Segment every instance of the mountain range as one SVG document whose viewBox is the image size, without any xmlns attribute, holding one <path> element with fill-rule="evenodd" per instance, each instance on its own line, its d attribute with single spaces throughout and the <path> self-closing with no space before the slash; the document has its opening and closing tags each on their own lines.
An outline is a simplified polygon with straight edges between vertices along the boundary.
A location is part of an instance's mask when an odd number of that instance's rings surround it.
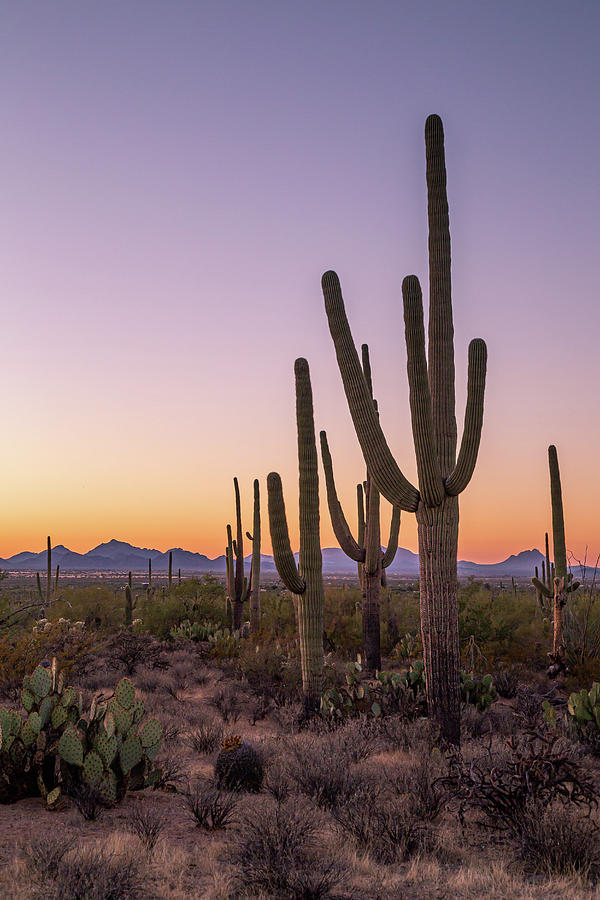
<svg viewBox="0 0 600 900">
<path fill-rule="evenodd" d="M 129 571 L 143 573 L 148 571 L 148 559 L 152 560 L 152 574 L 165 574 L 168 570 L 169 552 L 173 553 L 173 573 L 181 569 L 182 574 L 212 573 L 221 574 L 225 572 L 225 555 L 212 559 L 205 555 L 177 548 L 164 552 L 155 549 L 141 548 L 113 539 L 94 548 L 84 554 L 77 553 L 62 545 L 58 545 L 52 549 L 52 565 L 60 565 L 61 572 L 103 572 L 124 573 Z M 463 578 L 471 576 L 480 578 L 509 577 L 529 577 L 533 575 L 536 565 L 541 573 L 542 554 L 536 549 L 522 551 L 500 562 L 492 564 L 483 564 L 466 561 L 458 561 L 458 575 Z M 6 559 L 0 559 L 0 568 L 11 571 L 44 571 L 47 564 L 46 549 L 38 553 L 27 551 L 21 552 Z M 323 572 L 328 575 L 356 574 L 356 565 L 338 548 L 323 548 Z M 387 571 L 390 575 L 405 576 L 417 576 L 419 569 L 418 555 L 405 548 L 398 548 L 395 559 Z M 273 556 L 261 555 L 261 568 L 264 573 L 275 572 Z"/>
</svg>

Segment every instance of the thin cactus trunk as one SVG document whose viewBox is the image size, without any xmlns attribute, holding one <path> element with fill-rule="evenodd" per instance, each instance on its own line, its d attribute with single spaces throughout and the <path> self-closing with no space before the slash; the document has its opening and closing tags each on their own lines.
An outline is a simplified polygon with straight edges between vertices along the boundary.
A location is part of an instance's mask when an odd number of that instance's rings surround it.
<svg viewBox="0 0 600 900">
<path fill-rule="evenodd" d="M 148 579 L 147 598 L 150 599 L 152 595 L 152 562 L 150 557 L 148 560 Z"/>
<path fill-rule="evenodd" d="M 170 591 L 172 587 L 172 564 L 173 558 L 172 551 L 169 551 L 168 570 L 168 587 Z"/>
<path fill-rule="evenodd" d="M 250 633 L 255 635 L 260 629 L 261 612 L 260 607 L 260 586 L 261 542 L 260 497 L 260 487 L 258 479 L 254 480 L 253 534 L 247 533 L 247 537 L 252 543 L 251 581 L 252 587 L 250 598 Z"/>
<path fill-rule="evenodd" d="M 421 288 L 415 275 L 405 278 L 402 286 L 408 363 L 409 397 L 419 485 L 418 490 L 405 478 L 390 451 L 379 421 L 348 325 L 338 277 L 333 271 L 322 276 L 326 310 L 349 408 L 368 469 L 378 489 L 394 505 L 417 514 L 420 567 L 420 609 L 428 707 L 447 742 L 460 744 L 460 696 L 457 585 L 458 495 L 466 488 L 474 471 L 481 435 L 487 352 L 484 341 L 477 339 L 470 342 L 466 409 L 462 441 L 458 457 L 454 389 L 455 383 L 450 268 L 450 239 L 442 122 L 436 115 L 428 117 L 425 128 L 428 203 L 430 300 L 429 309 L 429 351 L 426 357 Z"/>
<path fill-rule="evenodd" d="M 308 363 L 303 358 L 295 361 L 296 409 L 298 442 L 300 545 L 298 567 L 291 549 L 281 479 L 277 473 L 271 472 L 267 478 L 269 523 L 275 563 L 279 574 L 285 585 L 296 597 L 304 706 L 306 716 L 312 715 L 319 707 L 323 684 L 323 644 L 324 596 L 320 539 L 318 468 L 314 426 L 312 391 Z"/>
<path fill-rule="evenodd" d="M 52 577 L 52 566 L 51 539 L 49 535 L 47 538 L 47 560 L 46 583 L 45 590 L 42 589 L 42 584 L 40 574 L 36 572 L 36 580 L 39 598 L 44 607 L 41 610 L 42 615 L 45 615 L 45 608 L 58 599 L 57 596 L 60 570 L 60 566 L 57 565 L 54 580 Z"/>
</svg>

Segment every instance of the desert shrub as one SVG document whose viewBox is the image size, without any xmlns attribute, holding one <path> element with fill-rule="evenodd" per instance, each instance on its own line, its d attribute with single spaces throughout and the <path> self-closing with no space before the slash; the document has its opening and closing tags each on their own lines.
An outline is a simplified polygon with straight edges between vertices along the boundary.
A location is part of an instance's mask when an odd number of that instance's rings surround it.
<svg viewBox="0 0 600 900">
<path fill-rule="evenodd" d="M 205 780 L 198 779 L 193 786 L 189 786 L 184 796 L 186 807 L 197 826 L 206 830 L 217 830 L 224 829 L 233 822 L 235 810 L 240 800 L 239 794 L 221 789 L 212 783 Z"/>
<path fill-rule="evenodd" d="M 59 864 L 57 872 L 49 891 L 44 890 L 44 897 L 53 900 L 144 900 L 148 895 L 137 861 L 132 858 L 118 856 L 103 849 L 90 849 L 63 857 Z"/>
<path fill-rule="evenodd" d="M 483 712 L 472 706 L 463 705 L 461 712 L 461 727 L 466 735 L 472 738 L 477 739 L 493 732 L 493 725 L 488 711 Z"/>
<path fill-rule="evenodd" d="M 270 804 L 263 804 L 258 816 L 255 811 L 243 817 L 226 848 L 225 855 L 227 862 L 233 867 L 238 887 L 245 892 L 265 892 L 271 896 L 285 898 L 306 898 L 310 900 L 332 896 L 332 891 L 342 883 L 342 870 L 339 862 L 332 856 L 329 860 L 316 836 L 319 823 L 313 811 L 289 804 Z"/>
<path fill-rule="evenodd" d="M 344 831 L 351 835 L 359 847 L 366 850 L 377 863 L 390 864 L 433 848 L 433 834 L 430 827 L 418 819 L 404 804 L 398 797 L 390 797 L 370 786 L 356 789 L 335 806 L 332 811 L 334 818 Z"/>
<path fill-rule="evenodd" d="M 293 783 L 291 778 L 285 761 L 280 756 L 271 760 L 267 768 L 266 774 L 263 783 L 265 791 L 269 794 L 279 803 L 284 802 L 292 794 Z"/>
<path fill-rule="evenodd" d="M 178 628 L 186 619 L 192 623 L 208 620 L 224 627 L 228 624 L 226 614 L 224 585 L 210 574 L 198 579 L 187 579 L 179 585 L 173 587 L 170 593 L 160 597 L 150 596 L 143 596 L 138 599 L 137 614 L 142 620 L 141 629 L 164 640 L 169 639 L 171 630 Z"/>
<path fill-rule="evenodd" d="M 166 753 L 156 758 L 157 774 L 153 786 L 156 789 L 160 789 L 173 791 L 177 791 L 179 785 L 186 781 L 188 774 L 179 753 Z"/>
<path fill-rule="evenodd" d="M 506 699 L 511 699 L 517 696 L 519 685 L 519 681 L 517 673 L 514 669 L 504 669 L 497 673 L 494 679 L 494 684 L 496 688 L 498 695 Z"/>
<path fill-rule="evenodd" d="M 74 782 L 70 791 L 70 798 L 85 821 L 93 821 L 99 819 L 103 812 L 103 806 L 102 799 L 98 791 L 91 785 L 84 782 Z"/>
<path fill-rule="evenodd" d="M 4 687 L 18 685 L 26 675 L 34 669 L 40 659 L 57 658 L 60 669 L 72 674 L 84 670 L 95 642 L 95 636 L 84 629 L 74 629 L 65 627 L 59 623 L 51 625 L 48 631 L 35 634 L 26 632 L 0 638 L 0 682 Z"/>
<path fill-rule="evenodd" d="M 48 879 L 56 878 L 61 861 L 75 845 L 75 838 L 63 829 L 59 827 L 24 841 L 19 846 L 20 855 L 34 883 L 43 883 Z"/>
<path fill-rule="evenodd" d="M 201 721 L 191 735 L 189 741 L 190 745 L 197 753 L 205 755 L 213 753 L 222 743 L 223 735 L 223 726 L 215 720 L 207 718 Z"/>
<path fill-rule="evenodd" d="M 140 634 L 126 630 L 122 630 L 110 636 L 102 645 L 101 649 L 112 667 L 122 671 L 129 676 L 133 675 L 140 664 L 150 667 L 156 664 L 164 648 L 149 634 Z"/>
<path fill-rule="evenodd" d="M 322 808 L 331 809 L 356 790 L 356 778 L 350 770 L 349 759 L 344 755 L 335 756 L 331 744 L 316 737 L 302 742 L 296 741 L 289 747 L 288 766 L 289 775 L 299 792 L 312 799 Z"/>
<path fill-rule="evenodd" d="M 210 700 L 211 706 L 218 710 L 222 717 L 224 723 L 235 723 L 239 717 L 241 709 L 241 704 L 239 691 L 236 687 L 229 685 L 218 689 Z"/>
<path fill-rule="evenodd" d="M 532 803 L 547 805 L 555 802 L 582 807 L 588 811 L 597 804 L 595 787 L 589 775 L 580 769 L 570 750 L 554 736 L 546 737 L 534 733 L 509 739 L 500 752 L 490 753 L 482 759 L 473 761 L 468 765 L 456 757 L 451 775 L 441 781 L 460 798 L 459 815 L 463 822 L 466 808 L 473 808 L 484 815 L 479 824 L 516 835 L 520 835 Z"/>
<path fill-rule="evenodd" d="M 243 741 L 239 735 L 233 735 L 225 739 L 215 764 L 215 777 L 219 786 L 235 790 L 243 790 L 256 792 L 260 790 L 263 778 L 263 763 L 260 755 L 250 743 Z"/>
<path fill-rule="evenodd" d="M 445 808 L 451 795 L 447 785 L 444 780 L 448 773 L 448 764 L 439 751 L 435 749 L 428 755 L 420 756 L 416 764 L 405 770 L 394 779 L 394 788 L 397 793 L 405 798 L 407 809 L 415 820 L 429 822 L 435 821 Z"/>
<path fill-rule="evenodd" d="M 243 643 L 239 648 L 238 663 L 241 674 L 255 693 L 273 700 L 279 704 L 298 695 L 299 685 L 301 681 L 300 664 L 296 646 L 291 642 L 283 645 L 278 639 L 270 642 L 255 643 L 251 641 Z"/>
<path fill-rule="evenodd" d="M 570 876 L 577 875 L 584 878 L 596 877 L 600 869 L 600 847 L 598 827 L 590 818 L 560 805 L 549 808 L 539 804 L 531 804 L 523 817 L 519 838 L 519 848 L 520 854 L 528 869 L 546 876 Z"/>
<path fill-rule="evenodd" d="M 131 832 L 136 835 L 147 850 L 152 851 L 165 828 L 167 823 L 164 815 L 157 811 L 147 807 L 139 807 L 130 813 L 128 820 L 128 826 Z"/>
</svg>

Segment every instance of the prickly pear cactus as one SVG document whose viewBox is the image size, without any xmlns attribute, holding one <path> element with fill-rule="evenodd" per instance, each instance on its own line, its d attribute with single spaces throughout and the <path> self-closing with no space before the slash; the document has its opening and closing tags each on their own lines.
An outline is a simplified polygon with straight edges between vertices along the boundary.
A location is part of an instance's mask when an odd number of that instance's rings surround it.
<svg viewBox="0 0 600 900">
<path fill-rule="evenodd" d="M 259 754 L 252 745 L 242 740 L 239 735 L 233 735 L 225 739 L 215 764 L 215 776 L 219 785 L 236 790 L 244 790 L 256 792 L 260 790 L 263 778 L 263 765 Z"/>
<path fill-rule="evenodd" d="M 83 702 L 81 693 L 66 685 L 63 672 L 59 674 L 54 663 L 51 670 L 40 667 L 24 679 L 21 699 L 24 715 L 8 709 L 0 709 L 0 803 L 9 803 L 27 796 L 44 796 L 49 809 L 54 809 L 63 795 L 70 795 L 83 784 L 97 791 L 102 803 L 110 807 L 122 799 L 127 789 L 139 789 L 153 785 L 159 780 L 160 772 L 153 769 L 152 762 L 160 747 L 162 728 L 155 718 L 141 724 L 145 714 L 144 703 L 135 699 L 135 688 L 129 679 L 123 679 L 117 684 L 113 697 L 107 702 L 98 697 L 94 699 L 87 714 L 83 714 Z"/>
</svg>

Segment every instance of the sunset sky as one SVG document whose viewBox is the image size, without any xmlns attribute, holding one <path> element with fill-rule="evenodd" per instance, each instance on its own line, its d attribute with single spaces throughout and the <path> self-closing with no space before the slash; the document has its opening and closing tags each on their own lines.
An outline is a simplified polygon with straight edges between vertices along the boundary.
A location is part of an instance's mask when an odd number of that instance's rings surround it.
<svg viewBox="0 0 600 900">
<path fill-rule="evenodd" d="M 419 274 L 427 298 L 427 241 L 424 133 L 425 116 L 435 111 L 444 119 L 452 243 L 458 421 L 462 429 L 468 340 L 485 338 L 489 355 L 484 429 L 476 475 L 461 499 L 460 558 L 490 562 L 541 544 L 550 524 L 547 446 L 556 443 L 561 467 L 568 548 L 578 557 L 600 553 L 598 450 L 600 446 L 600 306 L 598 294 L 600 97 L 599 10 L 598 0 L 464 0 L 409 3 L 402 0 L 105 0 L 19 0 L 0 9 L 0 197 L 0 293 L 2 305 L 2 503 L 0 557 L 45 547 L 45 535 L 81 553 L 112 537 L 163 550 L 178 546 L 215 556 L 223 552 L 226 523 L 233 518 L 233 475 L 241 479 L 246 527 L 251 527 L 252 479 L 262 479 L 264 551 L 269 552 L 265 475 L 276 469 L 283 479 L 293 543 L 297 547 L 297 468 L 293 363 L 299 355 L 310 360 L 317 430 L 327 429 L 340 494 L 349 520 L 355 519 L 355 486 L 364 469 L 344 398 L 323 306 L 320 275 L 333 267 L 340 276 L 354 337 L 371 348 L 375 392 L 388 439 L 405 474 L 414 477 L 400 286 L 405 274 Z M 416 550 L 415 516 L 403 514 L 399 544 Z M 322 484 L 322 545 L 335 546 Z"/>
</svg>

